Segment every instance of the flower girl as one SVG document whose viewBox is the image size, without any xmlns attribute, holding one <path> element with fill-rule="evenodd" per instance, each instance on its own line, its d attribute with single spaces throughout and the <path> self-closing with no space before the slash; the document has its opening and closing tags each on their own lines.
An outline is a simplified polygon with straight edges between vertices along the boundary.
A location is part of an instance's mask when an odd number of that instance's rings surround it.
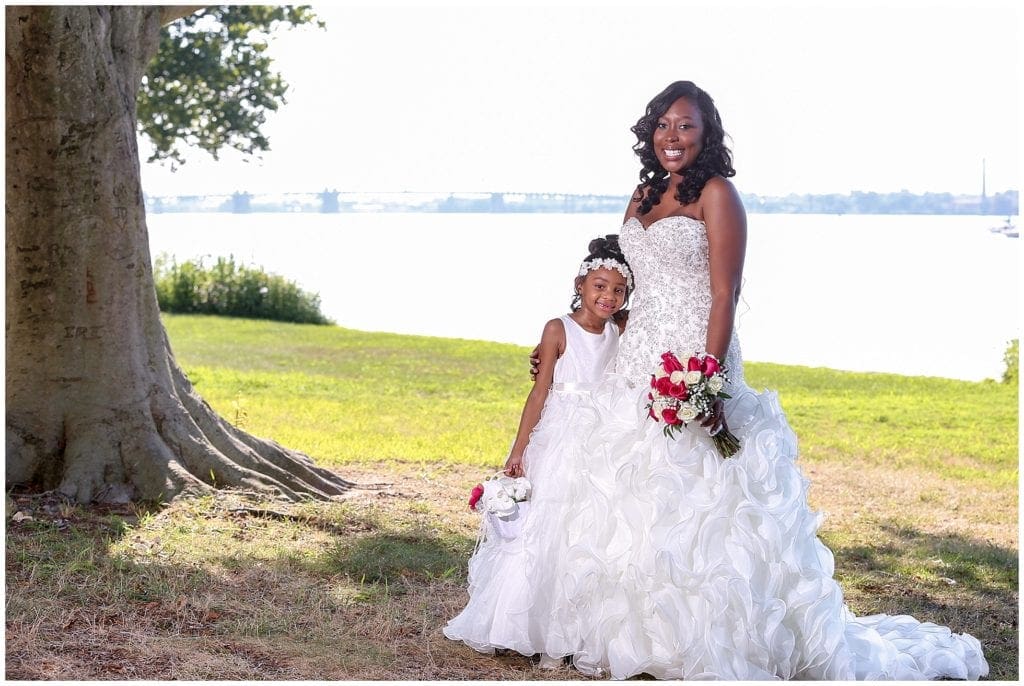
<svg viewBox="0 0 1024 686">
<path fill-rule="evenodd" d="M 631 273 L 619 248 L 616 234 L 592 240 L 575 281 L 572 312 L 546 322 L 540 343 L 538 372 L 522 413 L 519 429 L 503 472 L 510 477 L 526 476 L 531 484 L 530 504 L 518 535 L 510 538 L 487 526 L 483 540 L 469 562 L 469 603 L 444 629 L 444 635 L 485 653 L 493 653 L 496 648 L 513 650 L 525 655 L 540 654 L 542 668 L 558 667 L 562 657 L 572 654 L 579 644 L 579 632 L 562 586 L 567 536 L 572 535 L 560 524 L 566 518 L 572 491 L 569 485 L 585 468 L 562 445 L 581 445 L 580 441 L 565 440 L 574 430 L 581 397 L 594 387 L 617 352 L 620 328 L 612 317 L 624 307 L 633 285 Z"/>
</svg>

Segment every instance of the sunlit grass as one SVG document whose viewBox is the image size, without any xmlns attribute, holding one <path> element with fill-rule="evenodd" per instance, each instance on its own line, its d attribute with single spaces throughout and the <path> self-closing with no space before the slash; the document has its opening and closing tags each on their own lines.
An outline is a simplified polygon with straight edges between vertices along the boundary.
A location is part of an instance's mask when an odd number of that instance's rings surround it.
<svg viewBox="0 0 1024 686">
<path fill-rule="evenodd" d="M 467 464 L 500 465 L 515 434 L 529 384 L 526 347 L 506 344 L 356 331 L 340 328 L 192 316 L 163 316 L 175 354 L 202 396 L 228 419 L 252 432 L 303 451 L 327 465 L 383 460 L 424 461 L 443 460 Z M 854 372 L 750 362 L 746 366 L 747 381 L 756 389 L 774 388 L 800 441 L 803 461 L 839 460 L 901 468 L 922 468 L 963 481 L 1015 485 L 1017 481 L 1018 396 L 1017 385 Z"/>
<path fill-rule="evenodd" d="M 518 425 L 522 404 L 531 385 L 524 349 L 514 345 L 354 331 L 343 328 L 165 315 L 164 319 L 177 358 L 202 396 L 229 420 L 252 432 L 304 452 L 326 465 L 386 459 L 409 461 L 440 460 L 483 465 L 503 461 Z"/>
<path fill-rule="evenodd" d="M 783 407 L 800 440 L 802 458 L 807 460 L 826 459 L 848 460 L 886 466 L 923 468 L 961 480 L 1016 485 L 1018 476 L 1018 385 L 990 381 L 970 382 L 932 377 L 913 377 L 876 373 L 860 373 L 762 363 L 747 365 L 747 378 L 752 386 L 778 389 Z"/>
</svg>

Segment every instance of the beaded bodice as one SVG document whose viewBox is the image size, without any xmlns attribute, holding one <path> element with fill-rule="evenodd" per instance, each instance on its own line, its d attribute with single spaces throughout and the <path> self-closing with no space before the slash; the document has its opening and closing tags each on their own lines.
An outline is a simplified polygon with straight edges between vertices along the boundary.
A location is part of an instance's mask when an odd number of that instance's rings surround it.
<svg viewBox="0 0 1024 686">
<path fill-rule="evenodd" d="M 657 220 L 645 229 L 637 218 L 629 218 L 620 231 L 619 243 L 634 275 L 636 287 L 631 297 L 629 321 L 620 342 L 614 370 L 637 383 L 647 384 L 662 353 L 671 350 L 681 356 L 705 349 L 708 320 L 712 302 L 706 225 L 698 220 L 683 216 L 670 216 Z M 734 330 L 725 362 L 729 370 L 731 385 L 744 384 L 741 350 Z"/>
</svg>

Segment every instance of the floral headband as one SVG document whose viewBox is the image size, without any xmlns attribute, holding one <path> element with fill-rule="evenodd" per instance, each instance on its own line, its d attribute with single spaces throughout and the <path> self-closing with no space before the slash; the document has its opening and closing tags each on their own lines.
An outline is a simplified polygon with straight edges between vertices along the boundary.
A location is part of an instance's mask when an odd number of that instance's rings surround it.
<svg viewBox="0 0 1024 686">
<path fill-rule="evenodd" d="M 585 261 L 581 264 L 578 275 L 583 276 L 593 270 L 601 268 L 613 269 L 619 272 L 626 280 L 628 289 L 633 289 L 633 281 L 631 272 L 627 265 L 617 260 L 610 258 L 596 258 L 591 260 Z"/>
</svg>

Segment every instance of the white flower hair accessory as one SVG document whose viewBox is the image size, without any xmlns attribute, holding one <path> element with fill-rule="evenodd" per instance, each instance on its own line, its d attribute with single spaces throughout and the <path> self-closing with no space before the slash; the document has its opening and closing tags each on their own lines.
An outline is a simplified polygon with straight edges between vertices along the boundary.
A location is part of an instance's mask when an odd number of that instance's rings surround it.
<svg viewBox="0 0 1024 686">
<path fill-rule="evenodd" d="M 591 271 L 601 268 L 613 269 L 619 272 L 627 281 L 627 288 L 633 289 L 633 281 L 631 272 L 627 265 L 617 260 L 610 258 L 595 258 L 595 259 L 584 261 L 581 265 L 578 274 L 580 276 L 584 276 Z"/>
</svg>

